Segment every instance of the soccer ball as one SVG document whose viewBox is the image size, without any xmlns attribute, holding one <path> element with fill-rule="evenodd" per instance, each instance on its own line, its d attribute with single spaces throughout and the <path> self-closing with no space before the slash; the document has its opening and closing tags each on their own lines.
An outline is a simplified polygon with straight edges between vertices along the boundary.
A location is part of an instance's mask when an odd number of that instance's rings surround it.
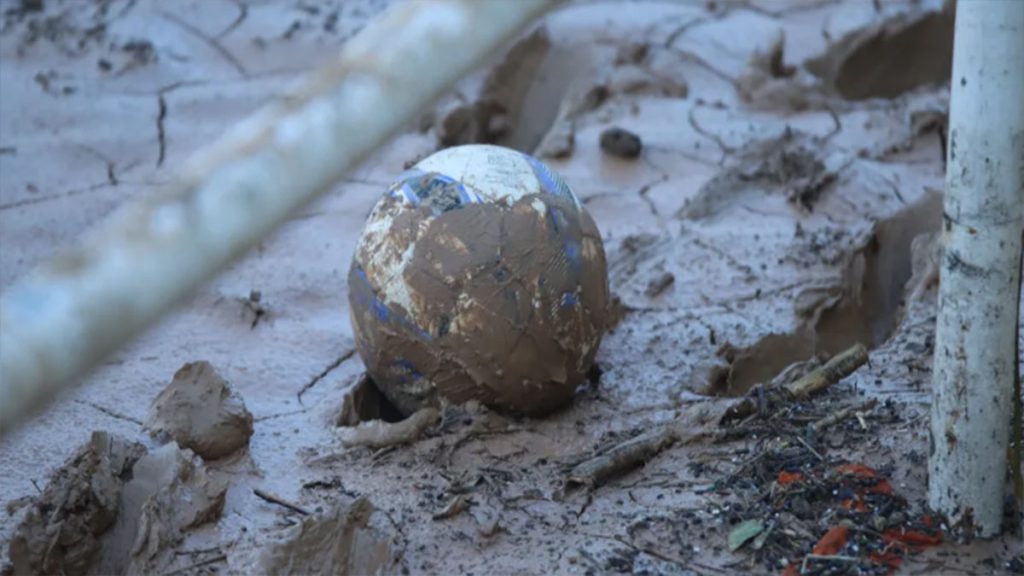
<svg viewBox="0 0 1024 576">
<path fill-rule="evenodd" d="M 561 178 L 538 160 L 526 154 L 498 146 L 468 145 L 440 150 L 401 175 L 372 210 L 358 243 L 348 277 L 351 318 L 358 352 L 379 389 L 405 415 L 423 407 L 474 400 L 499 411 L 537 415 L 566 405 L 589 371 L 603 334 L 608 301 L 607 269 L 603 243 L 593 219 Z"/>
</svg>

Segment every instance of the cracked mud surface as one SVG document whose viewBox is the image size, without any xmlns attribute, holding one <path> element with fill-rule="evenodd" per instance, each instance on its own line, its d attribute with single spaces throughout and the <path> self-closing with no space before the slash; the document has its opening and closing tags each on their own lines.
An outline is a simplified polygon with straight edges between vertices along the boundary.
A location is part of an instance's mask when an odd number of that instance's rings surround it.
<svg viewBox="0 0 1024 576">
<path fill-rule="evenodd" d="M 324 562 L 415 573 L 737 573 L 770 570 L 726 545 L 739 492 L 707 489 L 717 476 L 739 471 L 754 442 L 679 445 L 593 492 L 563 492 L 564 468 L 595 451 L 673 418 L 709 393 L 737 396 L 788 367 L 860 341 L 872 348 L 870 360 L 822 401 L 864 396 L 897 403 L 899 418 L 867 417 L 872 438 L 847 444 L 834 435 L 816 449 L 824 455 L 892 467 L 891 483 L 917 508 L 924 501 L 926 433 L 936 294 L 927 234 L 938 228 L 935 194 L 943 189 L 944 122 L 948 93 L 926 69 L 912 86 L 858 82 L 881 43 L 874 35 L 881 25 L 912 28 L 892 41 L 913 52 L 917 35 L 932 47 L 941 1 L 873 3 L 856 0 L 753 0 L 743 3 L 579 2 L 545 18 L 545 41 L 516 50 L 534 72 L 507 76 L 528 85 L 496 86 L 494 67 L 512 70 L 501 56 L 459 86 L 413 126 L 145 335 L 110 358 L 44 414 L 0 443 L 0 501 L 30 496 L 97 429 L 156 447 L 142 429 L 151 403 L 184 363 L 207 359 L 230 383 L 254 417 L 248 450 L 206 463 L 205 475 L 228 486 L 219 520 L 187 529 L 151 557 L 148 567 L 163 573 L 246 573 L 258 561 L 286 567 L 296 551 L 310 545 Z M 365 386 L 348 319 L 346 276 L 359 231 L 372 205 L 402 168 L 436 149 L 447 119 L 453 140 L 492 141 L 546 155 L 593 214 L 606 244 L 611 289 L 622 315 L 599 349 L 600 380 L 580 390 L 571 408 L 542 419 L 513 419 L 472 410 L 449 413 L 417 443 L 377 451 L 344 447 L 337 428 L 391 413 Z M 129 200 L 161 191 L 187 155 L 281 92 L 287 83 L 335 49 L 383 7 L 384 2 L 181 0 L 181 10 L 148 0 L 103 1 L 90 8 L 48 0 L 43 11 L 7 10 L 0 35 L 0 286 L 5 286 Z M 1012 536 L 994 542 L 946 546 L 906 560 L 906 570 L 988 574 L 1024 551 Z M 636 159 L 612 157 L 601 150 L 601 134 L 613 126 L 639 135 L 643 148 Z M 0 562 L 9 561 L 8 545 L 26 507 L 10 507 L 0 524 Z M 856 54 L 815 77 L 804 62 Z M 301 512 L 255 497 L 255 488 L 297 505 Z M 353 541 L 366 544 L 363 561 L 349 554 Z M 260 558 L 260 550 L 281 539 L 274 557 Z M 316 535 L 340 531 L 352 536 L 333 541 Z"/>
</svg>

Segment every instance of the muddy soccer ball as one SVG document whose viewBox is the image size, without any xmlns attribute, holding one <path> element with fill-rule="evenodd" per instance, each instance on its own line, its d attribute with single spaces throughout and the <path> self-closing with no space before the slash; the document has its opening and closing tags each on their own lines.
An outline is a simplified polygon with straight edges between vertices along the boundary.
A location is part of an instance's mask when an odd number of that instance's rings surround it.
<svg viewBox="0 0 1024 576">
<path fill-rule="evenodd" d="M 607 270 L 603 244 L 594 221 L 560 177 L 532 156 L 497 146 L 469 145 L 447 149 L 433 154 L 399 177 L 373 210 L 358 243 L 348 278 L 350 310 L 357 347 L 369 373 L 387 398 L 406 414 L 444 400 L 455 403 L 476 400 L 498 410 L 531 414 L 544 413 L 565 405 L 585 378 L 601 341 L 608 298 Z"/>
</svg>

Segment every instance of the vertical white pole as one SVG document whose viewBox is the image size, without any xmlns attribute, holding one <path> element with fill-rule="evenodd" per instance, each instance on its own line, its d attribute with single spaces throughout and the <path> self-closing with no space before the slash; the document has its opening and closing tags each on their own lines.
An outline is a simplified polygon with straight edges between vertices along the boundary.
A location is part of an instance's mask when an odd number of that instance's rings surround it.
<svg viewBox="0 0 1024 576">
<path fill-rule="evenodd" d="M 1024 0 L 966 0 L 957 3 L 955 31 L 943 239 L 945 253 L 942 265 L 934 365 L 929 468 L 929 502 L 931 507 L 985 538 L 1000 533 L 1005 484 L 1010 423 L 1014 399 L 1016 328 L 1019 311 L 1020 262 L 1024 221 Z"/>
</svg>

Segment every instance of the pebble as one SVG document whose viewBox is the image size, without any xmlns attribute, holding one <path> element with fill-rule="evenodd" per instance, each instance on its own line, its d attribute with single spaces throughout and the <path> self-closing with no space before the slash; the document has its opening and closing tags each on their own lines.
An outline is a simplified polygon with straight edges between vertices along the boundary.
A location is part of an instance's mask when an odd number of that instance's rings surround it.
<svg viewBox="0 0 1024 576">
<path fill-rule="evenodd" d="M 642 150 L 642 142 L 639 136 L 629 131 L 617 127 L 613 127 L 603 131 L 600 137 L 600 146 L 603 151 L 610 155 L 622 158 L 631 159 L 637 158 L 640 154 Z"/>
</svg>

